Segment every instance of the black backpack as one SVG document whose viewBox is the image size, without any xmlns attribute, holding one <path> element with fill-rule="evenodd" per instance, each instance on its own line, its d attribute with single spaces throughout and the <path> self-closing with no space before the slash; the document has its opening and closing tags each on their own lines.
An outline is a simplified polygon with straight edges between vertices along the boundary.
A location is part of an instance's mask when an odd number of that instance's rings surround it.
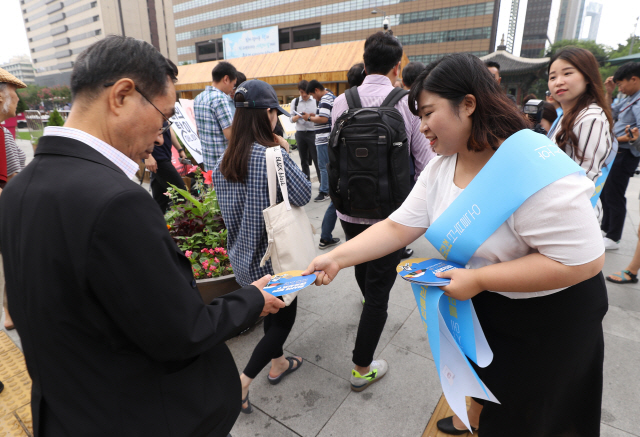
<svg viewBox="0 0 640 437">
<path fill-rule="evenodd" d="M 362 108 L 357 87 L 351 87 L 345 94 L 349 109 L 338 118 L 330 135 L 328 147 L 329 162 L 328 171 L 330 196 L 337 210 L 346 215 L 358 218 L 377 219 L 385 219 L 401 205 L 411 191 L 408 142 L 403 117 L 394 106 L 409 92 L 400 88 L 394 88 L 379 107 Z"/>
</svg>

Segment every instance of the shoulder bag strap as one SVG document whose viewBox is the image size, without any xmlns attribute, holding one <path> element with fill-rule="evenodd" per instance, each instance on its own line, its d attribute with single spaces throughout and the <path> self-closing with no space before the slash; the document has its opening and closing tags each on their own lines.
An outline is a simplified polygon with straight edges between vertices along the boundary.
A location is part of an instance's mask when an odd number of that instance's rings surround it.
<svg viewBox="0 0 640 437">
<path fill-rule="evenodd" d="M 362 106 L 358 91 L 357 90 L 358 86 L 354 86 L 356 87 L 349 88 L 345 93 L 346 98 L 349 109 L 360 108 L 362 108 Z"/>
<path fill-rule="evenodd" d="M 266 148 L 265 154 L 269 194 L 270 205 L 272 206 L 276 204 L 277 196 L 277 178 L 275 168 L 275 164 L 274 147 Z"/>
<path fill-rule="evenodd" d="M 266 158 L 267 164 L 267 169 L 269 188 L 270 205 L 274 205 L 276 202 L 276 183 L 280 186 L 284 202 L 288 211 L 292 209 L 289 201 L 285 169 L 283 157 L 280 146 L 275 147 L 267 148 Z"/>
<path fill-rule="evenodd" d="M 409 93 L 408 91 L 401 88 L 396 87 L 391 91 L 379 107 L 394 107 L 403 97 Z"/>
</svg>

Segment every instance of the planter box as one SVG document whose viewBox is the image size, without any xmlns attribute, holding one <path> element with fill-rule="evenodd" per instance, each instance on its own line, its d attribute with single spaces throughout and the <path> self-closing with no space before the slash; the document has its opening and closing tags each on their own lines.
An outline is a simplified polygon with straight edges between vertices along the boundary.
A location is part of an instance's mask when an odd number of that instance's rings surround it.
<svg viewBox="0 0 640 437">
<path fill-rule="evenodd" d="M 235 280 L 235 275 L 232 274 L 215 278 L 211 278 L 199 280 L 196 281 L 198 288 L 205 303 L 208 304 L 216 298 L 242 288 Z"/>
</svg>

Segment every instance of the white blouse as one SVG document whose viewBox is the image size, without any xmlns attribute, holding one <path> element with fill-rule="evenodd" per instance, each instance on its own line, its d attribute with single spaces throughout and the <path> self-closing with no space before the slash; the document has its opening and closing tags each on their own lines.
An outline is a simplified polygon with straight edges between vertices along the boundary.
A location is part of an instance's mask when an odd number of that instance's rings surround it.
<svg viewBox="0 0 640 437">
<path fill-rule="evenodd" d="M 598 223 L 594 215 L 590 200 L 595 188 L 592 181 L 577 173 L 562 178 L 537 192 L 528 199 L 480 246 L 467 264 L 467 268 L 478 268 L 496 263 L 517 259 L 531 253 L 539 252 L 551 259 L 568 266 L 582 265 L 599 258 L 605 251 Z M 409 227 L 428 228 L 464 190 L 454 185 L 453 178 L 458 154 L 447 157 L 439 156 L 430 161 L 402 206 L 389 217 L 393 221 Z M 562 290 L 562 288 L 529 293 L 519 292 L 498 292 L 510 298 L 529 298 L 547 295 Z M 490 195 L 491 187 L 487 187 Z"/>
</svg>

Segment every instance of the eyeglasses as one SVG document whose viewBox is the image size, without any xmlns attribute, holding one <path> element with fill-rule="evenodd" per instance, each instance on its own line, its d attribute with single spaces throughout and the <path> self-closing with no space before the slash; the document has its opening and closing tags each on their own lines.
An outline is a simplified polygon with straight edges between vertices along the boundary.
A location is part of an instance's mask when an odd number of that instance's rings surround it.
<svg viewBox="0 0 640 437">
<path fill-rule="evenodd" d="M 173 123 L 173 122 L 168 119 L 164 114 L 164 113 L 157 108 L 141 91 L 138 87 L 138 86 L 134 84 L 134 87 L 137 92 L 160 113 L 165 121 L 166 121 L 167 125 L 160 128 L 160 130 L 159 134 L 163 134 L 170 128 Z M 108 83 L 105 83 L 103 86 L 106 88 L 113 86 L 116 82 L 112 82 Z"/>
</svg>

